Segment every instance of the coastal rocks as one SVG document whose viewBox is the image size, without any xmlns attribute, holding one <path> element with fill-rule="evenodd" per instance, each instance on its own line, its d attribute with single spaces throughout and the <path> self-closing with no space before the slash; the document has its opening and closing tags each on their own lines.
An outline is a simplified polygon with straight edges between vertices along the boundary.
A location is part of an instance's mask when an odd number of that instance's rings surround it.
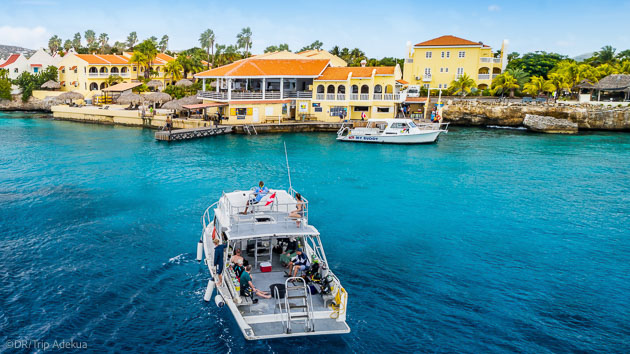
<svg viewBox="0 0 630 354">
<path fill-rule="evenodd" d="M 34 111 L 51 112 L 51 108 L 54 102 L 51 100 L 42 100 L 32 97 L 26 102 L 22 102 L 18 95 L 12 100 L 0 100 L 0 111 Z"/>
<path fill-rule="evenodd" d="M 547 133 L 564 134 L 574 134 L 578 132 L 578 124 L 565 119 L 560 119 L 548 116 L 543 116 L 527 114 L 523 121 L 523 125 L 531 131 Z"/>
<path fill-rule="evenodd" d="M 513 103 L 509 104 L 501 104 L 489 102 L 456 101 L 451 104 L 445 105 L 443 113 L 445 120 L 453 125 L 474 126 L 486 126 L 491 125 L 517 127 L 522 125 L 527 114 L 564 119 L 577 123 L 579 130 L 599 130 L 630 131 L 630 107 L 605 107 L 594 105 L 541 105 Z"/>
</svg>

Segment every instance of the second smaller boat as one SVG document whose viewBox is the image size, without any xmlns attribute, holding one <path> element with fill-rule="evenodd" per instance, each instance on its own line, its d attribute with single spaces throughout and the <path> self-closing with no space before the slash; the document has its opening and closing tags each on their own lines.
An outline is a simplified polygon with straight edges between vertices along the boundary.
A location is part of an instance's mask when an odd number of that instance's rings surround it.
<svg viewBox="0 0 630 354">
<path fill-rule="evenodd" d="M 448 132 L 448 123 L 422 123 L 416 124 L 412 119 L 405 119 L 392 118 L 388 119 L 369 119 L 366 126 L 356 127 L 342 126 L 337 133 L 337 140 L 341 141 L 401 144 L 423 144 L 436 142 L 440 134 Z"/>
</svg>

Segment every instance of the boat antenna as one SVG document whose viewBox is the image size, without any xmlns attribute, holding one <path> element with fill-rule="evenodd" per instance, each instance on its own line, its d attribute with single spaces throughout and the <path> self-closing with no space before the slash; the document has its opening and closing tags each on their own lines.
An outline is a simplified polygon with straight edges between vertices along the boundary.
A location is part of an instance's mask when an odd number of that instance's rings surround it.
<svg viewBox="0 0 630 354">
<path fill-rule="evenodd" d="M 290 186 L 289 191 L 293 190 L 292 189 L 292 186 L 290 170 L 290 166 L 289 166 L 287 150 L 286 146 L 286 142 L 284 142 L 284 146 L 286 163 L 288 175 L 289 183 Z"/>
</svg>

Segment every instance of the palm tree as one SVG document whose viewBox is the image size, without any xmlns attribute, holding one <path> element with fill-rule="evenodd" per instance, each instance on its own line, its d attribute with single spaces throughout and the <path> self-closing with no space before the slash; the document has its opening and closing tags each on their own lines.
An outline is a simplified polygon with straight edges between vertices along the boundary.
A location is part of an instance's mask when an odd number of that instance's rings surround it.
<svg viewBox="0 0 630 354">
<path fill-rule="evenodd" d="M 117 53 L 115 54 L 120 54 L 124 51 L 125 45 L 126 44 L 118 41 L 116 41 L 113 45 L 111 49 L 111 51 Z"/>
<path fill-rule="evenodd" d="M 211 61 L 214 67 L 214 53 L 215 35 L 211 29 L 206 29 L 200 36 L 199 41 L 203 49 L 206 49 L 207 57 L 207 68 L 209 69 L 211 66 Z M 212 51 L 212 61 L 211 58 L 211 49 Z"/>
<path fill-rule="evenodd" d="M 553 85 L 549 80 L 545 80 L 543 76 L 533 76 L 530 81 L 523 86 L 523 91 L 533 96 L 537 96 L 541 93 L 546 92 L 550 92 L 555 89 Z"/>
<path fill-rule="evenodd" d="M 73 47 L 75 51 L 78 51 L 81 46 L 81 35 L 78 31 L 74 36 L 72 42 Z"/>
<path fill-rule="evenodd" d="M 53 55 L 57 53 L 62 44 L 62 42 L 61 38 L 56 35 L 54 35 L 54 36 L 50 38 L 48 44 L 50 52 Z"/>
<path fill-rule="evenodd" d="M 65 40 L 63 46 L 64 50 L 67 52 L 73 47 L 72 42 L 71 40 Z"/>
<path fill-rule="evenodd" d="M 516 89 L 520 89 L 520 86 L 516 78 L 506 72 L 501 74 L 495 78 L 492 82 L 492 93 L 493 95 L 498 93 L 502 94 L 509 91 L 509 96 L 510 98 L 514 97 L 514 93 Z"/>
<path fill-rule="evenodd" d="M 165 75 L 169 76 L 171 77 L 171 81 L 177 81 L 181 79 L 182 78 L 183 68 L 182 64 L 179 61 L 176 60 L 168 62 L 165 66 Z"/>
<path fill-rule="evenodd" d="M 330 53 L 334 55 L 339 57 L 341 55 L 339 46 L 335 45 L 330 51 Z"/>
<path fill-rule="evenodd" d="M 138 51 L 134 51 L 129 61 L 132 64 L 136 64 L 137 66 L 137 76 L 139 79 L 140 75 L 140 70 L 141 66 L 146 64 L 147 60 L 147 56 L 144 54 Z"/>
<path fill-rule="evenodd" d="M 616 62 L 615 61 L 615 53 L 616 49 L 609 45 L 605 45 L 607 46 L 602 47 L 600 51 L 596 53 L 596 60 L 597 64 L 612 63 Z"/>
<path fill-rule="evenodd" d="M 563 90 L 569 90 L 573 87 L 572 86 L 569 82 L 565 76 L 558 73 L 553 73 L 549 74 L 549 82 L 553 85 L 554 89 L 556 92 L 555 100 L 557 101 L 558 98 Z"/>
<path fill-rule="evenodd" d="M 244 48 L 244 57 L 248 57 L 249 51 L 251 47 L 252 43 L 252 32 L 249 26 L 245 28 L 243 28 L 241 32 L 237 35 L 237 43 L 239 48 Z"/>
<path fill-rule="evenodd" d="M 529 80 L 529 76 L 527 72 L 520 68 L 512 68 L 505 71 L 508 73 L 516 79 L 518 83 L 521 87 Z"/>
<path fill-rule="evenodd" d="M 168 47 L 169 38 L 168 35 L 164 35 L 161 39 L 159 43 L 159 48 L 162 53 L 166 51 Z"/>
<path fill-rule="evenodd" d="M 622 61 L 630 60 L 630 49 L 626 49 L 626 50 L 619 52 L 616 57 L 621 61 L 624 62 Z"/>
<path fill-rule="evenodd" d="M 89 47 L 94 43 L 96 39 L 96 35 L 94 31 L 92 30 L 88 30 L 84 32 L 84 37 L 86 40 L 88 48 Z"/>
<path fill-rule="evenodd" d="M 128 35 L 126 45 L 127 43 L 128 49 L 133 51 L 134 49 L 135 44 L 138 42 L 137 33 L 134 31 Z"/>
<path fill-rule="evenodd" d="M 157 49 L 152 39 L 149 39 L 144 41 L 137 45 L 134 51 L 134 55 L 137 52 L 142 53 L 145 60 L 144 64 L 145 70 L 144 75 L 145 79 L 149 79 L 152 70 L 152 66 L 153 62 L 157 55 Z"/>
<path fill-rule="evenodd" d="M 227 63 L 230 63 L 235 61 L 239 58 L 239 54 L 236 46 L 232 45 L 228 45 L 225 49 L 224 54 L 225 59 Z"/>
<path fill-rule="evenodd" d="M 453 80 L 450 85 L 451 89 L 452 89 L 454 94 L 460 94 L 464 96 L 472 91 L 470 90 L 477 85 L 471 77 L 464 73 L 464 74 L 460 76 L 457 80 Z"/>
<path fill-rule="evenodd" d="M 625 60 L 627 61 L 622 62 L 619 67 L 619 73 L 622 74 L 630 74 L 630 60 Z"/>
<path fill-rule="evenodd" d="M 123 81 L 123 79 L 119 76 L 114 76 L 110 75 L 105 81 L 108 87 L 114 85 Z"/>
<path fill-rule="evenodd" d="M 109 38 L 107 33 L 101 33 L 99 36 L 99 42 L 101 50 L 101 54 L 105 54 L 105 48 L 107 47 Z"/>
<path fill-rule="evenodd" d="M 604 77 L 614 74 L 618 73 L 617 69 L 612 65 L 607 63 L 601 65 L 596 68 L 595 69 L 598 80 Z"/>
</svg>

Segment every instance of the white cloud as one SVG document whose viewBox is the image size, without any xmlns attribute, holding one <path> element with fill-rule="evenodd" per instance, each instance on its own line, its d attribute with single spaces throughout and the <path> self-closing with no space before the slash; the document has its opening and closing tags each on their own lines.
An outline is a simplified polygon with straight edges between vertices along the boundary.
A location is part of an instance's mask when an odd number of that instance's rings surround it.
<svg viewBox="0 0 630 354">
<path fill-rule="evenodd" d="M 39 26 L 30 28 L 25 27 L 0 26 L 0 37 L 2 42 L 0 44 L 9 45 L 13 45 L 32 49 L 36 49 L 40 47 L 45 47 L 50 36 L 46 28 Z"/>
<path fill-rule="evenodd" d="M 491 5 L 488 7 L 488 11 L 495 12 L 500 11 L 500 6 L 496 5 Z"/>
</svg>

